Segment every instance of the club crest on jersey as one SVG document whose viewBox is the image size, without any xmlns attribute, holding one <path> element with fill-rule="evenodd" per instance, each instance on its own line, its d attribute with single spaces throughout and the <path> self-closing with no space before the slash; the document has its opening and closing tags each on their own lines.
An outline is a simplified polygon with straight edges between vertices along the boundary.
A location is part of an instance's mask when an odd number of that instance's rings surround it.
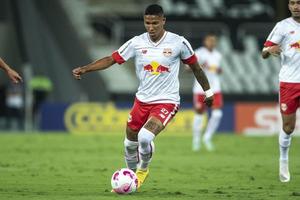
<svg viewBox="0 0 300 200">
<path fill-rule="evenodd" d="M 142 49 L 142 54 L 146 54 L 147 52 L 147 50 L 145 48 L 143 51 Z"/>
<path fill-rule="evenodd" d="M 164 73 L 170 72 L 169 67 L 164 66 L 159 64 L 158 62 L 154 61 L 151 62 L 151 63 L 145 66 L 144 67 L 144 71 L 150 72 L 153 75 L 158 75 Z"/>
<path fill-rule="evenodd" d="M 163 55 L 166 57 L 170 57 L 172 54 L 172 49 L 170 48 L 167 48 L 163 49 Z"/>
<path fill-rule="evenodd" d="M 294 48 L 298 51 L 300 51 L 300 41 L 298 41 L 290 45 L 291 48 Z"/>
</svg>

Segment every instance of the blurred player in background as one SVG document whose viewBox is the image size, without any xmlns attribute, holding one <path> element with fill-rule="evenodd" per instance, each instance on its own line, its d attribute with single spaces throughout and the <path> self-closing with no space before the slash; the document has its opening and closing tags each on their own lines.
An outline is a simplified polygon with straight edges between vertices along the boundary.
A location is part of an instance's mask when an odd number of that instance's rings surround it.
<svg viewBox="0 0 300 200">
<path fill-rule="evenodd" d="M 0 68 L 1 68 L 5 71 L 7 75 L 11 80 L 13 83 L 17 83 L 22 82 L 22 79 L 20 75 L 14 70 L 3 61 L 1 57 L 0 59 Z"/>
<path fill-rule="evenodd" d="M 212 143 L 212 136 L 216 131 L 220 123 L 222 116 L 223 99 L 221 89 L 219 74 L 221 73 L 221 69 L 220 65 L 222 57 L 221 53 L 215 49 L 217 42 L 217 38 L 215 34 L 211 33 L 204 37 L 203 44 L 204 46 L 199 48 L 195 51 L 198 61 L 202 66 L 207 77 L 212 90 L 214 94 L 214 101 L 212 107 L 211 115 L 208 121 L 203 138 L 203 142 L 208 151 L 214 150 L 214 147 Z M 205 93 L 199 83 L 195 79 L 193 90 L 193 96 L 194 108 L 195 112 L 193 124 L 193 135 L 192 150 L 196 151 L 200 150 L 201 145 L 201 130 L 204 126 L 206 121 L 204 118 L 205 114 L 207 114 L 207 108 L 205 104 Z"/>
<path fill-rule="evenodd" d="M 288 6 L 292 16 L 277 23 L 268 37 L 264 45 L 262 52 L 262 57 L 267 58 L 271 55 L 276 56 L 280 56 L 282 67 L 279 74 L 280 87 L 279 94 L 279 100 L 282 119 L 282 128 L 279 134 L 279 147 L 280 151 L 279 168 L 279 177 L 281 182 L 289 182 L 290 178 L 289 167 L 288 168 L 289 159 L 288 154 L 291 143 L 291 136 L 294 131 L 296 122 L 296 112 L 300 102 L 300 0 L 289 0 Z"/>
<path fill-rule="evenodd" d="M 189 65 L 197 79 L 206 92 L 206 103 L 209 107 L 213 101 L 213 93 L 210 88 L 207 78 L 198 63 L 197 59 L 191 46 L 185 38 L 173 33 L 166 31 L 164 27 L 166 20 L 161 6 L 154 4 L 147 7 L 144 14 L 144 25 L 147 32 L 134 37 L 121 46 L 120 48 L 111 55 L 103 58 L 87 65 L 73 70 L 73 74 L 76 79 L 80 79 L 82 74 L 93 71 L 106 69 L 116 63 L 121 64 L 125 62 L 131 58 L 135 59 L 136 74 L 140 82 L 135 101 L 127 122 L 126 137 L 124 142 L 125 148 L 125 160 L 128 168 L 135 170 L 138 178 L 138 188 L 144 182 L 149 172 L 148 166 L 151 160 L 153 149 L 153 140 L 166 126 L 168 122 L 172 119 L 178 110 L 180 101 L 179 92 L 179 83 L 178 76 L 179 72 L 180 60 Z"/>
</svg>

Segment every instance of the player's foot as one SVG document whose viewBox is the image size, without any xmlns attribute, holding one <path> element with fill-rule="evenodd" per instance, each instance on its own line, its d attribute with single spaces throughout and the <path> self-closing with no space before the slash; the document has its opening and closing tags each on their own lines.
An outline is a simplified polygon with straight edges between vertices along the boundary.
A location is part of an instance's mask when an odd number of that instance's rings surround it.
<svg viewBox="0 0 300 200">
<path fill-rule="evenodd" d="M 192 150 L 195 151 L 195 152 L 200 150 L 200 145 L 198 144 L 193 143 Z"/>
<path fill-rule="evenodd" d="M 210 151 L 214 151 L 215 149 L 213 143 L 212 144 L 211 140 L 204 140 L 204 144 L 207 150 Z"/>
<path fill-rule="evenodd" d="M 149 169 L 145 170 L 139 169 L 137 169 L 136 173 L 138 180 L 138 188 L 137 186 L 138 190 L 140 187 L 144 182 L 148 176 L 149 172 Z"/>
<path fill-rule="evenodd" d="M 289 182 L 290 180 L 290 176 L 288 164 L 288 160 L 280 160 L 279 165 L 280 165 L 279 170 L 280 170 L 279 174 L 279 178 L 281 182 Z"/>
</svg>

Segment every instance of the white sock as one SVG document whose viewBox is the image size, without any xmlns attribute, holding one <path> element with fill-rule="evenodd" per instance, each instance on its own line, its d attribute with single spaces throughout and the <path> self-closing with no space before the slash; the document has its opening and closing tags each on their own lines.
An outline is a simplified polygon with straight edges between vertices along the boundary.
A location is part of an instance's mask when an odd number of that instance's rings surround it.
<svg viewBox="0 0 300 200">
<path fill-rule="evenodd" d="M 223 113 L 222 110 L 218 109 L 214 110 L 212 110 L 211 116 L 208 121 L 208 124 L 206 130 L 204 134 L 204 141 L 210 141 L 213 135 L 216 131 L 219 126 Z"/>
<path fill-rule="evenodd" d="M 291 143 L 291 134 L 289 135 L 284 132 L 285 131 L 281 129 L 280 133 L 279 134 L 279 142 L 280 156 L 280 160 L 288 160 L 289 148 L 289 147 Z"/>
<path fill-rule="evenodd" d="M 131 141 L 126 138 L 125 138 L 124 142 L 125 150 L 125 162 L 128 168 L 134 171 L 137 169 L 138 157 L 138 142 L 136 141 Z"/>
<path fill-rule="evenodd" d="M 193 125 L 193 150 L 199 150 L 200 148 L 201 132 L 203 120 L 203 114 L 198 114 L 197 112 L 194 116 Z"/>
<path fill-rule="evenodd" d="M 138 136 L 139 150 L 140 164 L 138 168 L 144 170 L 146 170 L 147 169 L 152 157 L 153 149 L 151 145 L 151 142 L 154 140 L 155 136 L 152 132 L 144 128 L 143 128 L 139 131 Z"/>
</svg>

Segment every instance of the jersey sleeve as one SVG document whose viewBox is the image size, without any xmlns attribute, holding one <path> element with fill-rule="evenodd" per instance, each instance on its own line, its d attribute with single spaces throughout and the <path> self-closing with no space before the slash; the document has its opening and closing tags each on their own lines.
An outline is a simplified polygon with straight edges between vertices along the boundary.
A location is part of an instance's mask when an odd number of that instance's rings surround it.
<svg viewBox="0 0 300 200">
<path fill-rule="evenodd" d="M 181 51 L 180 50 L 181 56 L 180 54 L 181 58 L 181 59 L 184 64 L 188 64 L 189 65 L 193 64 L 197 62 L 197 58 L 189 42 L 184 38 L 182 38 Z"/>
<path fill-rule="evenodd" d="M 277 23 L 269 35 L 265 43 L 264 44 L 265 47 L 267 47 L 279 44 L 282 42 L 284 35 L 283 31 L 284 29 L 281 24 L 282 23 Z"/>
<path fill-rule="evenodd" d="M 121 64 L 125 62 L 131 58 L 135 56 L 135 50 L 134 45 L 135 37 L 125 43 L 116 51 L 112 53 L 112 56 L 115 61 L 119 64 Z"/>
</svg>

